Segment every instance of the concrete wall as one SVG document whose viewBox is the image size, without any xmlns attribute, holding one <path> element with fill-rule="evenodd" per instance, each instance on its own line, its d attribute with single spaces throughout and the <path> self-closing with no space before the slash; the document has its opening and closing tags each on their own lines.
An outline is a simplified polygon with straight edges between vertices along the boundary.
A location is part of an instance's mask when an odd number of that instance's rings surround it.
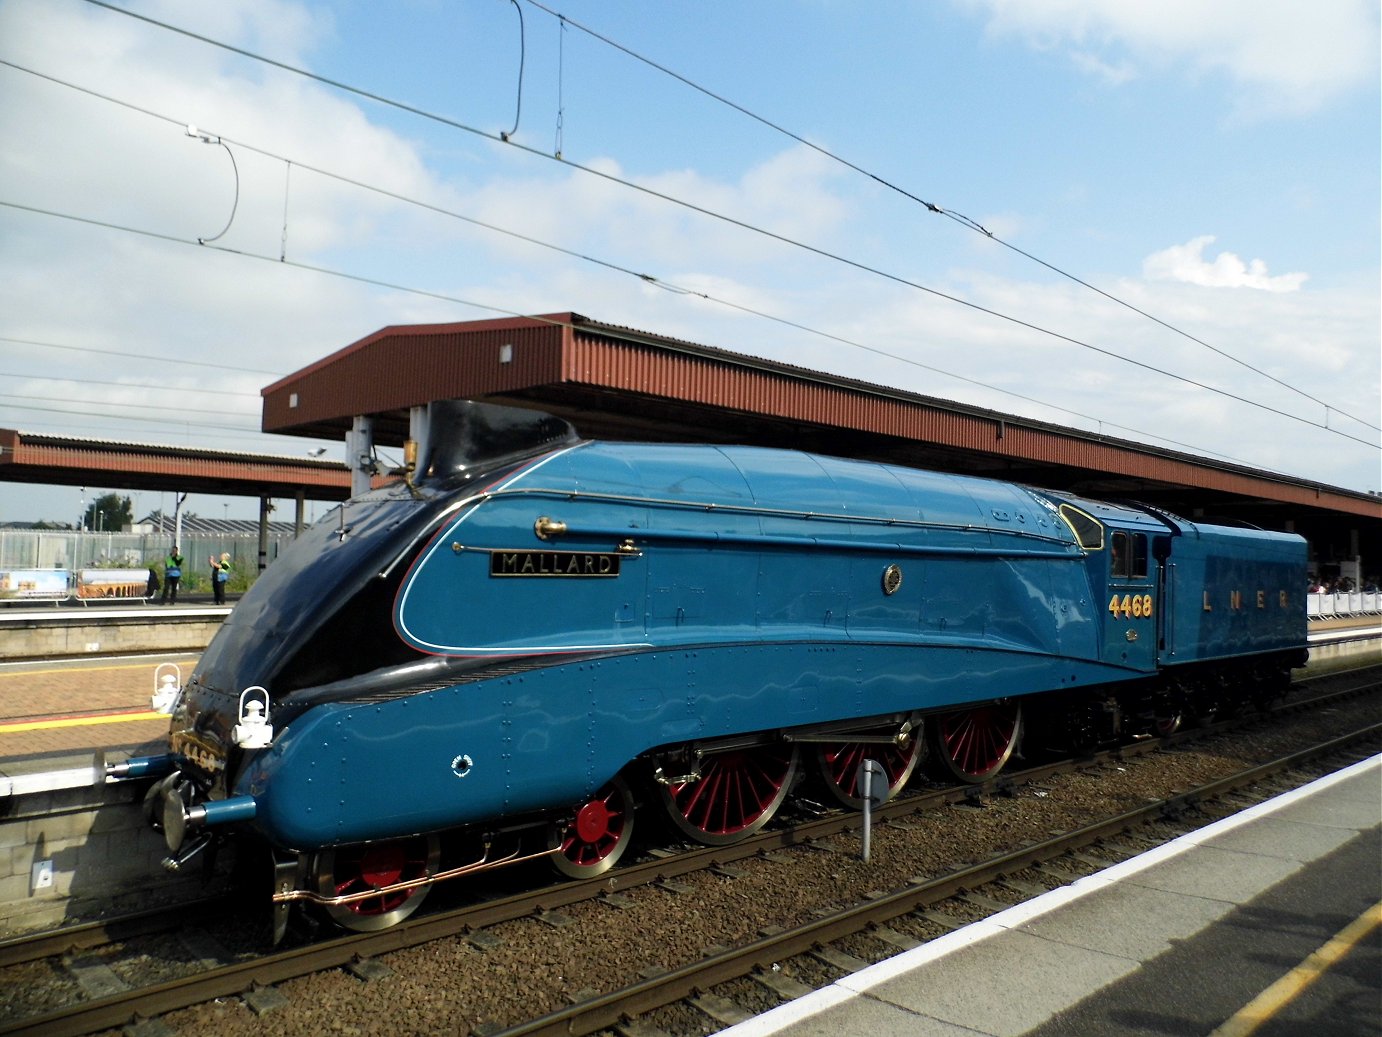
<svg viewBox="0 0 1382 1037">
<path fill-rule="evenodd" d="M 108 654 L 174 652 L 199 652 L 205 648 L 223 621 L 227 609 L 163 610 L 156 620 L 152 617 L 101 615 L 83 610 L 54 608 L 46 614 L 0 612 L 0 661 L 61 658 L 93 654 Z M 151 611 L 160 606 L 145 606 Z"/>
<path fill-rule="evenodd" d="M 192 899 L 224 886 L 225 878 L 219 872 L 210 886 L 203 883 L 200 867 L 189 868 L 190 875 L 171 876 L 160 864 L 167 851 L 161 836 L 145 822 L 142 800 L 149 782 L 134 781 L 121 784 L 92 784 L 0 797 L 0 937 L 115 915 L 175 899 Z M 50 884 L 35 886 L 35 864 L 46 862 Z"/>
</svg>

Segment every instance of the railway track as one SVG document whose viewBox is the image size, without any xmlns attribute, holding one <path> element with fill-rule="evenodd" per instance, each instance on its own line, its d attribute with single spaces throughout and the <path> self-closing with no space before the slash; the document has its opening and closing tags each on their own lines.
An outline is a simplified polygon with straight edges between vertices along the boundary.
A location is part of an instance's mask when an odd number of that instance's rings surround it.
<svg viewBox="0 0 1382 1037">
<path fill-rule="evenodd" d="M 859 831 L 860 814 L 833 812 L 783 828 L 765 831 L 742 843 L 649 858 L 586 882 L 570 882 L 425 915 L 378 933 L 340 936 L 270 955 L 245 957 L 207 944 L 189 955 L 199 967 L 196 973 L 129 990 L 114 990 L 69 1007 L 0 1023 L 0 1033 L 83 1034 L 118 1026 L 217 998 L 244 996 L 248 1004 L 273 1002 L 274 986 L 294 977 L 343 968 L 370 975 L 383 955 L 451 937 L 485 947 L 487 931 L 506 922 L 532 918 L 552 927 L 563 924 L 562 910 L 589 900 L 617 907 L 621 896 L 642 886 L 660 886 L 675 892 L 679 879 L 711 869 L 732 876 L 737 863 L 772 858 L 797 848 L 838 854 L 830 844 Z M 1012 873 L 1043 861 L 1061 860 L 1146 818 L 1159 818 L 1215 795 L 1231 783 L 1227 779 L 1154 803 L 989 861 L 930 879 L 913 881 L 823 918 L 726 949 L 617 991 L 607 991 L 511 1031 L 517 1033 L 591 1033 L 619 1025 L 618 1020 L 691 998 L 721 1024 L 742 1010 L 699 993 L 716 984 L 740 980 L 789 997 L 795 987 L 771 965 L 795 954 L 823 955 L 847 970 L 858 957 L 847 951 L 820 950 L 870 928 L 877 943 L 902 946 L 888 938 L 887 919 L 918 910 L 943 918 L 931 906 L 960 895 L 971 910 L 994 897 L 973 891 L 982 884 L 1006 880 L 1004 896 L 1013 896 Z M 1086 760 L 1062 761 L 1013 773 L 982 786 L 926 790 L 884 805 L 874 812 L 874 824 L 902 830 L 947 804 L 980 803 L 1082 768 L 1115 767 L 1122 761 L 1206 734 L 1223 733 L 1228 724 L 1159 741 L 1136 744 Z M 131 923 L 106 923 L 106 931 L 52 934 L 44 954 L 96 948 L 108 937 L 127 938 Z M 37 959 L 41 944 L 15 941 L 0 947 L 0 964 Z M 1376 687 L 1376 675 L 1354 677 L 1341 695 L 1357 695 L 1362 687 Z M 1318 696 L 1283 707 L 1290 710 L 1329 709 L 1328 700 Z M 1266 769 L 1259 767 L 1235 777 L 1237 784 L 1260 780 Z M 1279 769 L 1296 764 L 1277 761 L 1267 766 Z M 1018 896 L 1044 891 L 1018 888 Z"/>
<path fill-rule="evenodd" d="M 1107 863 L 1080 856 L 1080 851 L 1094 845 L 1113 846 L 1127 831 L 1152 822 L 1179 818 L 1202 805 L 1323 756 L 1348 751 L 1361 742 L 1376 744 L 1382 723 L 1206 785 L 937 878 L 920 879 L 906 887 L 861 902 L 789 930 L 766 934 L 756 942 L 715 953 L 667 974 L 655 976 L 538 1019 L 494 1032 L 490 1037 L 577 1037 L 606 1031 L 664 1033 L 653 1025 L 633 1026 L 631 1022 L 680 1001 L 723 1025 L 732 1025 L 756 1014 L 739 1006 L 733 998 L 713 992 L 720 985 L 750 977 L 788 1001 L 813 989 L 797 980 L 778 980 L 784 962 L 808 954 L 840 972 L 856 971 L 872 963 L 835 946 L 847 938 L 870 932 L 892 947 L 905 945 L 888 926 L 897 917 L 918 912 L 944 926 L 956 928 L 934 908 L 952 899 L 992 914 L 1011 905 L 992 898 L 991 886 L 1035 896 L 1081 877 L 1082 868 L 1060 873 L 1057 862 L 1072 861 L 1095 870 Z M 1053 878 L 1052 885 L 1038 889 L 1013 875 L 1034 870 Z"/>
<path fill-rule="evenodd" d="M 1340 686 L 1281 703 L 1265 713 L 1254 713 L 1179 732 L 1160 739 L 1137 742 L 1108 749 L 1084 758 L 1060 760 L 1006 771 L 985 784 L 921 790 L 915 789 L 874 811 L 875 822 L 886 823 L 958 802 L 973 802 L 997 794 L 1007 794 L 1018 785 L 1030 785 L 1079 768 L 1096 767 L 1109 761 L 1138 756 L 1230 731 L 1245 723 L 1325 709 L 1375 689 L 1378 678 L 1365 671 L 1299 681 L 1297 689 L 1323 683 Z M 232 896 L 221 896 L 166 904 L 152 909 L 0 940 L 0 969 L 64 953 L 87 952 L 138 936 L 175 930 L 190 915 L 202 918 L 238 908 Z M 841 832 L 857 831 L 863 823 L 859 814 L 815 804 L 827 816 L 815 821 L 804 821 L 785 830 L 776 826 L 736 845 L 685 850 L 681 854 L 684 864 L 674 865 L 664 857 L 642 865 L 623 863 L 613 877 L 619 886 L 642 885 L 641 871 L 650 867 L 669 878 L 716 864 L 754 857 L 799 841 L 807 843 Z M 604 876 L 585 884 L 570 882 L 564 885 L 575 893 L 572 903 L 588 897 L 580 891 L 589 886 L 607 890 L 611 876 Z"/>
</svg>

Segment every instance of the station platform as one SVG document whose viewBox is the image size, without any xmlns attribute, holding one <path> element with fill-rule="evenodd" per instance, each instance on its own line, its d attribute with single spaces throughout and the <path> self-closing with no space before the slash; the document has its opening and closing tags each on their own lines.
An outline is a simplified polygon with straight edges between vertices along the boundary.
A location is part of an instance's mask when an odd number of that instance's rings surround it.
<svg viewBox="0 0 1382 1037">
<path fill-rule="evenodd" d="M 835 984 L 720 1032 L 719 1037 L 836 1037 L 843 1033 L 890 1037 L 1139 1037 L 1147 1035 L 1363 1037 L 1382 1034 L 1382 756 L 1376 756 L 1158 848 L 846 977 Z"/>
</svg>

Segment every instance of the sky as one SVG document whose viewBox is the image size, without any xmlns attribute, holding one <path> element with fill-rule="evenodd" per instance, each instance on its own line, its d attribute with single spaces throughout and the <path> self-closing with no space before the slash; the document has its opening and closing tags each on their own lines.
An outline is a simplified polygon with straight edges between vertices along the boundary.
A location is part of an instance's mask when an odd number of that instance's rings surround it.
<svg viewBox="0 0 1382 1037">
<path fill-rule="evenodd" d="M 662 0 L 362 0 L 91 3 L 87 0 L 0 0 L 0 427 L 37 433 L 299 456 L 320 445 L 342 458 L 343 444 L 260 434 L 261 388 L 386 326 L 573 310 L 595 319 L 1185 453 L 1364 491 L 1382 488 L 1382 243 L 1378 5 L 1372 0 L 1164 0 L 1152 6 L 1113 0 Z M 75 520 L 106 488 L 0 484 L 0 521 Z M 257 517 L 257 500 L 191 496 L 184 507 L 203 516 Z M 172 509 L 171 494 L 141 494 L 136 510 Z"/>
</svg>

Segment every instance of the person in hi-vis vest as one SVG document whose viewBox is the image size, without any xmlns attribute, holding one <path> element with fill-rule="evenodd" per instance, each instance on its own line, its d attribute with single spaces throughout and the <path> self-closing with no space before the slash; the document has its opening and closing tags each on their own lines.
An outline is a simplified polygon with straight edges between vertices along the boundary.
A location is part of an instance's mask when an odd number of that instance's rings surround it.
<svg viewBox="0 0 1382 1037">
<path fill-rule="evenodd" d="M 215 604 L 220 605 L 225 604 L 225 592 L 231 569 L 230 554 L 226 552 L 221 554 L 219 561 L 214 554 L 209 556 L 209 561 L 211 568 L 211 578 Z"/>
<path fill-rule="evenodd" d="M 165 560 L 164 583 L 161 603 L 169 603 L 176 604 L 177 594 L 184 558 L 180 553 L 176 544 L 174 544 Z"/>
</svg>

